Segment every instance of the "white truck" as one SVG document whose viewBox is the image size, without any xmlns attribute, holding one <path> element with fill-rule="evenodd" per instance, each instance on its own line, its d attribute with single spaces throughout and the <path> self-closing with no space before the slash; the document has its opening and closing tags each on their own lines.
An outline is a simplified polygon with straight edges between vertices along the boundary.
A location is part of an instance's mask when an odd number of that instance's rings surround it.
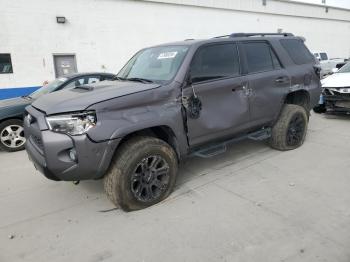
<svg viewBox="0 0 350 262">
<path fill-rule="evenodd" d="M 337 71 L 341 66 L 345 65 L 346 61 L 345 59 L 341 58 L 336 58 L 330 59 L 327 53 L 325 52 L 314 52 L 314 56 L 319 60 L 321 68 L 321 77 L 324 77 L 333 73 Z"/>
</svg>

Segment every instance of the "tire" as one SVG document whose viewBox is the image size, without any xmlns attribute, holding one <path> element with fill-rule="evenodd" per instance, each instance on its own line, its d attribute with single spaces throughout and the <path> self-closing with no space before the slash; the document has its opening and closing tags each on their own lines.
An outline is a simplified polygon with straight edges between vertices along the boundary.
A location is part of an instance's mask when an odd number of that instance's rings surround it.
<svg viewBox="0 0 350 262">
<path fill-rule="evenodd" d="M 275 149 L 283 151 L 290 150 L 297 148 L 303 144 L 306 135 L 308 122 L 308 118 L 306 110 L 302 106 L 290 104 L 285 104 L 278 120 L 273 127 L 270 140 L 270 146 Z"/>
<path fill-rule="evenodd" d="M 104 179 L 104 185 L 105 191 L 108 197 L 116 206 L 121 208 L 125 211 L 130 211 L 139 210 L 153 205 L 163 200 L 169 196 L 175 185 L 178 168 L 178 161 L 177 156 L 172 147 L 165 142 L 159 139 L 150 137 L 134 137 L 121 145 L 116 154 L 109 170 Z"/>
<path fill-rule="evenodd" d="M 18 119 L 11 119 L 0 123 L 0 149 L 4 151 L 10 152 L 14 152 L 19 151 L 24 149 L 25 143 L 25 139 L 23 129 L 23 121 Z"/>
<path fill-rule="evenodd" d="M 318 114 L 324 113 L 326 112 L 326 108 L 324 104 L 320 104 L 316 106 L 313 108 L 313 111 Z"/>
</svg>

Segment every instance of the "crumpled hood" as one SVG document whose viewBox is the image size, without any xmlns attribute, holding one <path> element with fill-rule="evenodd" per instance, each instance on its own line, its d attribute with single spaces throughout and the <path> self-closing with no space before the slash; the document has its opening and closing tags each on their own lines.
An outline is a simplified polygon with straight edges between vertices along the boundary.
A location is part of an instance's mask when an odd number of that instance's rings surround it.
<svg viewBox="0 0 350 262">
<path fill-rule="evenodd" d="M 18 97 L 9 99 L 1 100 L 0 101 L 0 109 L 2 109 L 12 107 L 23 106 L 27 105 L 31 103 L 31 101 L 21 97 Z"/>
<path fill-rule="evenodd" d="M 329 76 L 321 81 L 323 87 L 350 87 L 350 73 L 336 73 L 334 74 Z"/>
<path fill-rule="evenodd" d="M 146 84 L 137 82 L 125 81 L 103 81 L 98 83 L 86 85 L 82 87 L 54 92 L 43 96 L 36 100 L 32 105 L 36 108 L 45 112 L 49 115 L 58 113 L 79 111 L 84 110 L 93 104 L 95 104 L 107 100 L 144 91 L 159 87 L 159 84 L 149 83 L 151 84 Z"/>
</svg>

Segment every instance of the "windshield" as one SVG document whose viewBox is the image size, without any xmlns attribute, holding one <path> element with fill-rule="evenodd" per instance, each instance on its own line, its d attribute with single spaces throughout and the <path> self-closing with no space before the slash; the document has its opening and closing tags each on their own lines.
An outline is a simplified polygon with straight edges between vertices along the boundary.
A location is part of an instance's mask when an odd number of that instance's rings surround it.
<svg viewBox="0 0 350 262">
<path fill-rule="evenodd" d="M 68 78 L 58 78 L 51 82 L 46 85 L 45 85 L 37 90 L 31 94 L 30 93 L 30 97 L 36 99 L 41 96 L 45 94 L 47 94 L 53 91 L 63 83 L 68 80 L 66 79 Z"/>
<path fill-rule="evenodd" d="M 350 62 L 346 64 L 342 67 L 341 67 L 337 73 L 350 73 Z"/>
<path fill-rule="evenodd" d="M 118 74 L 118 77 L 127 79 L 132 78 L 138 78 L 150 80 L 156 82 L 169 81 L 174 77 L 178 70 L 188 50 L 188 46 L 162 46 L 160 47 L 155 47 L 142 50 L 135 55 L 121 70 Z"/>
</svg>

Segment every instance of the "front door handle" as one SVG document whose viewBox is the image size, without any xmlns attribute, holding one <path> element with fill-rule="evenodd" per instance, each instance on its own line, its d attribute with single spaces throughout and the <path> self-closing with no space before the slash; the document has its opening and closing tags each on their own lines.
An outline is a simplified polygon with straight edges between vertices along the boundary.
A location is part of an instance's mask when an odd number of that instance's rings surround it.
<svg viewBox="0 0 350 262">
<path fill-rule="evenodd" d="M 244 90 L 246 88 L 245 85 L 237 85 L 238 86 L 235 86 L 232 88 L 232 92 L 241 91 L 239 90 Z"/>
<path fill-rule="evenodd" d="M 240 91 L 244 91 L 243 92 L 245 96 L 250 96 L 252 93 L 252 89 L 250 88 L 246 85 L 242 85 L 232 88 L 232 92 Z"/>
<path fill-rule="evenodd" d="M 242 84 L 235 86 L 232 88 L 232 92 L 241 91 L 243 91 L 241 90 L 245 91 L 249 89 L 247 84 Z"/>
</svg>

